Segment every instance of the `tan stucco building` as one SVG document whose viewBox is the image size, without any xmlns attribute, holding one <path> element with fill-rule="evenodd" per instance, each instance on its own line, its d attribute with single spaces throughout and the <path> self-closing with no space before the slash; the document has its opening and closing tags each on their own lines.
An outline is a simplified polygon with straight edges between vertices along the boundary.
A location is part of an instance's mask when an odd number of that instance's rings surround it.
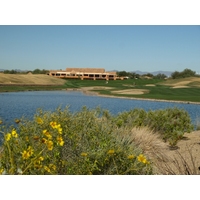
<svg viewBox="0 0 200 200">
<path fill-rule="evenodd" d="M 122 77 L 118 77 L 116 72 L 106 72 L 105 69 L 101 68 L 66 68 L 66 70 L 51 70 L 48 75 L 60 78 L 78 79 L 85 80 L 83 79 L 98 80 L 112 80 L 123 79 Z"/>
</svg>

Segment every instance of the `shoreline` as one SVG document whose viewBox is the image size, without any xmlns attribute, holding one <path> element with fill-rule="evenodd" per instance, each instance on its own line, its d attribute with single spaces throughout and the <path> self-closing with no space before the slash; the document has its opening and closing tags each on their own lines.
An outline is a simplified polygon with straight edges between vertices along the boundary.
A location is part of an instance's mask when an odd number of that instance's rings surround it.
<svg viewBox="0 0 200 200">
<path fill-rule="evenodd" d="M 67 91 L 79 91 L 87 95 L 93 95 L 101 97 L 112 98 L 119 98 L 123 99 L 138 100 L 151 101 L 166 102 L 178 103 L 187 104 L 193 104 L 200 105 L 200 102 L 184 101 L 172 100 L 156 99 L 143 98 L 133 97 L 117 96 L 111 95 L 107 95 L 99 94 L 98 92 L 94 92 L 89 90 L 83 89 L 76 89 L 72 88 L 74 89 L 67 89 Z"/>
<path fill-rule="evenodd" d="M 100 94 L 99 92 L 91 91 L 91 89 L 84 87 L 85 88 L 69 88 L 57 89 L 53 88 L 49 90 L 27 90 L 5 91 L 5 94 L 6 93 L 13 92 L 17 92 L 38 91 L 55 91 L 59 90 L 63 91 L 79 91 L 87 95 L 93 95 L 101 97 L 110 98 L 118 98 L 123 99 L 138 100 L 149 101 L 166 102 L 178 103 L 185 104 L 191 104 L 200 105 L 200 102 L 187 101 L 175 100 L 156 99 L 150 98 L 146 98 L 132 97 L 122 96 L 108 95 Z M 61 86 L 59 85 L 17 85 L 20 86 L 32 86 L 30 87 L 39 86 Z M 4 84 L 0 84 L 1 88 L 3 85 Z M 4 93 L 4 92 L 0 92 L 0 93 Z"/>
</svg>

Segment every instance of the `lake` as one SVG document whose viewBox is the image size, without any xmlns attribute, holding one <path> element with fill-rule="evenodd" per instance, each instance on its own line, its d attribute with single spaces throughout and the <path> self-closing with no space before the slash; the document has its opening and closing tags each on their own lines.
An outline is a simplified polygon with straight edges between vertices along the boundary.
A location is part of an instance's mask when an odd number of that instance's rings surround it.
<svg viewBox="0 0 200 200">
<path fill-rule="evenodd" d="M 94 108 L 98 106 L 109 111 L 114 114 L 136 108 L 141 108 L 147 111 L 152 110 L 162 109 L 172 107 L 176 107 L 185 109 L 189 114 L 192 120 L 193 124 L 196 124 L 196 120 L 199 119 L 200 121 L 200 105 L 196 104 L 190 104 L 169 102 L 165 102 L 142 100 L 125 99 L 86 95 L 81 92 L 77 91 L 36 91 L 20 92 L 0 93 L 0 119 L 7 123 L 12 122 L 16 118 L 20 118 L 23 116 L 30 118 L 35 114 L 37 108 L 41 108 L 44 110 L 48 110 L 53 111 L 60 106 L 62 108 L 69 106 L 69 110 L 73 112 L 78 111 L 84 106 L 86 106 L 89 108 Z"/>
</svg>

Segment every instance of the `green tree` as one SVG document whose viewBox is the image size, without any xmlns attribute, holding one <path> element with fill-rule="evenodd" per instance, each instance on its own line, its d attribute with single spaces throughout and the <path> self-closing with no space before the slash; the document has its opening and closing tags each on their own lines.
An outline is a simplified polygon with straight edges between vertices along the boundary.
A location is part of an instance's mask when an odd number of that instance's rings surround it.
<svg viewBox="0 0 200 200">
<path fill-rule="evenodd" d="M 176 71 L 171 74 L 171 76 L 173 79 L 180 78 L 184 78 L 189 77 L 196 76 L 196 72 L 186 68 L 187 69 L 185 69 L 181 72 Z"/>
<path fill-rule="evenodd" d="M 154 78 L 159 79 L 164 79 L 168 77 L 164 74 L 158 73 L 160 74 L 155 75 Z"/>
</svg>

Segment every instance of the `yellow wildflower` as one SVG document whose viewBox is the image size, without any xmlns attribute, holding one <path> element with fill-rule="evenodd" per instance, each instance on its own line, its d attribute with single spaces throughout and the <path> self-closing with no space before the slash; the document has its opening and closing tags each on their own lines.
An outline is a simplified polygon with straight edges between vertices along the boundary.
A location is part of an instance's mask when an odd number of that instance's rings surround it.
<svg viewBox="0 0 200 200">
<path fill-rule="evenodd" d="M 2 174 L 4 170 L 5 169 L 0 169 L 0 175 L 2 175 Z"/>
<path fill-rule="evenodd" d="M 13 137 L 17 138 L 18 136 L 18 135 L 15 129 L 13 129 L 11 133 Z"/>
<path fill-rule="evenodd" d="M 57 128 L 59 134 L 62 134 L 62 128 Z"/>
<path fill-rule="evenodd" d="M 38 117 L 36 120 L 38 124 L 43 124 L 43 122 L 42 118 Z"/>
<path fill-rule="evenodd" d="M 42 165 L 38 164 L 35 163 L 34 166 L 36 169 L 41 169 L 42 167 Z"/>
<path fill-rule="evenodd" d="M 48 150 L 52 150 L 53 148 L 53 142 L 51 141 L 47 141 L 47 146 Z"/>
<path fill-rule="evenodd" d="M 44 159 L 41 155 L 39 158 L 39 161 L 43 161 Z"/>
<path fill-rule="evenodd" d="M 11 139 L 11 134 L 9 133 L 7 133 L 5 137 L 5 140 L 8 141 Z"/>
<path fill-rule="evenodd" d="M 43 138 L 42 138 L 41 142 L 46 144 L 47 143 L 47 139 Z"/>
<path fill-rule="evenodd" d="M 52 136 L 47 130 L 43 130 L 43 134 L 49 139 L 52 139 Z"/>
<path fill-rule="evenodd" d="M 0 124 L 3 124 L 3 122 L 4 121 L 0 120 Z"/>
<path fill-rule="evenodd" d="M 61 126 L 62 125 L 58 124 L 54 127 L 57 129 L 61 128 Z"/>
<path fill-rule="evenodd" d="M 110 155 L 114 154 L 115 151 L 113 150 L 109 150 L 108 153 Z"/>
<path fill-rule="evenodd" d="M 50 173 L 51 170 L 50 169 L 48 166 L 44 166 L 44 168 L 46 171 Z"/>
<path fill-rule="evenodd" d="M 24 159 L 28 159 L 30 156 L 29 152 L 25 150 L 24 150 L 22 154 L 22 158 Z"/>
<path fill-rule="evenodd" d="M 50 122 L 50 126 L 54 129 L 57 128 L 57 122 Z"/>
<path fill-rule="evenodd" d="M 53 169 L 55 171 L 56 170 L 56 166 L 53 164 L 49 164 L 49 168 Z"/>
<path fill-rule="evenodd" d="M 61 146 L 65 145 L 64 144 L 63 138 L 59 136 L 57 138 L 57 144 Z"/>
<path fill-rule="evenodd" d="M 33 155 L 33 151 L 34 152 L 32 147 L 30 145 L 27 150 L 27 152 L 31 155 L 29 156 Z"/>
<path fill-rule="evenodd" d="M 88 154 L 84 152 L 83 153 L 82 151 L 81 156 L 86 157 Z"/>
<path fill-rule="evenodd" d="M 130 155 L 129 154 L 128 159 L 132 159 L 136 156 L 133 155 Z"/>
<path fill-rule="evenodd" d="M 146 157 L 142 154 L 138 155 L 140 156 L 137 156 L 138 161 L 141 162 L 145 164 L 147 163 Z"/>
</svg>

